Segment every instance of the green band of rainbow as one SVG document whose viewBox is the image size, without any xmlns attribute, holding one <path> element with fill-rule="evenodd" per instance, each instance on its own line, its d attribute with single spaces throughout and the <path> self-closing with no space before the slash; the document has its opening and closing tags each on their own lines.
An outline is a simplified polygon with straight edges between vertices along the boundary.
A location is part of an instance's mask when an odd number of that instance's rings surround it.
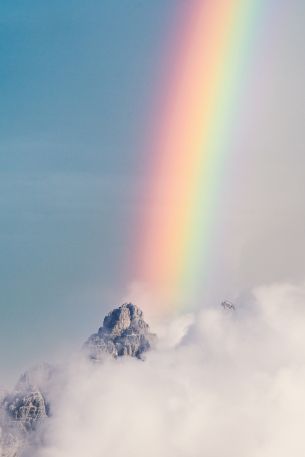
<svg viewBox="0 0 305 457">
<path fill-rule="evenodd" d="M 184 5 L 184 19 L 180 20 L 177 35 L 177 45 L 172 52 L 175 56 L 170 59 L 172 67 L 167 70 L 170 75 L 167 85 L 168 95 L 156 122 L 158 126 L 156 136 L 149 148 L 153 155 L 151 172 L 153 184 L 149 206 L 144 216 L 137 268 L 137 277 L 171 304 L 178 305 L 196 294 L 207 264 L 210 235 L 213 228 L 213 214 L 221 188 L 221 177 L 228 154 L 231 134 L 236 127 L 235 115 L 238 105 L 254 36 L 263 5 L 262 0 L 191 0 Z"/>
</svg>

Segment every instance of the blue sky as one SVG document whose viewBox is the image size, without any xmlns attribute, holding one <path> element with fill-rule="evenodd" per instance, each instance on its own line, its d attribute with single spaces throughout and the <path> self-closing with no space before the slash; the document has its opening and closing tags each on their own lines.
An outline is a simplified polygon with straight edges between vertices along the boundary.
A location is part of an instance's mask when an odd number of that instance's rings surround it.
<svg viewBox="0 0 305 457">
<path fill-rule="evenodd" d="M 104 313 L 123 294 L 125 272 L 131 255 L 129 239 L 136 192 L 136 179 L 141 171 L 143 152 L 140 148 L 147 110 L 151 102 L 160 52 L 174 3 L 160 0 L 149 2 L 138 0 L 69 1 L 57 0 L 51 2 L 3 0 L 0 6 L 0 88 L 1 94 L 0 121 L 0 248 L 1 252 L 0 275 L 1 302 L 0 365 L 13 375 L 28 364 L 57 349 L 56 340 L 82 343 L 88 332 L 97 327 Z"/>
<path fill-rule="evenodd" d="M 39 361 L 57 359 L 60 353 L 78 347 L 98 327 L 103 316 L 124 295 L 133 254 L 131 242 L 137 213 L 143 204 L 142 183 L 147 153 L 143 147 L 144 133 L 147 128 L 150 109 L 154 101 L 156 82 L 162 72 L 160 64 L 172 18 L 180 0 L 32 1 L 2 0 L 0 4 L 0 185 L 0 363 L 2 380 L 12 382 L 22 370 Z M 304 280 L 305 232 L 304 197 L 305 193 L 304 118 L 305 95 L 304 26 L 304 1 L 274 2 L 270 0 L 268 14 L 262 18 L 262 30 L 249 71 L 240 128 L 241 136 L 235 140 L 233 155 L 239 159 L 228 161 L 222 206 L 215 232 L 223 231 L 221 238 L 210 250 L 215 253 L 211 290 L 215 303 L 222 297 L 234 297 L 256 285 L 277 281 Z"/>
</svg>

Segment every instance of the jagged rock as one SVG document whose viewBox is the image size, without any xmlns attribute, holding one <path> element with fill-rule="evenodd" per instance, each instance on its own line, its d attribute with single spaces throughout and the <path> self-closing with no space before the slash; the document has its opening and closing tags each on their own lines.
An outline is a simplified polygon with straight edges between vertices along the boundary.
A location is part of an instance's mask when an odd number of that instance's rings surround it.
<svg viewBox="0 0 305 457">
<path fill-rule="evenodd" d="M 8 421 L 16 424 L 19 429 L 23 429 L 29 431 L 35 429 L 39 421 L 43 419 L 49 415 L 49 405 L 46 396 L 46 390 L 52 376 L 54 369 L 50 364 L 42 364 L 36 366 L 22 374 L 13 392 L 5 396 L 2 401 L 2 409 L 5 413 Z"/>
<path fill-rule="evenodd" d="M 156 336 L 150 332 L 149 326 L 144 320 L 142 311 L 136 306 L 130 303 L 126 303 L 110 312 L 104 319 L 103 326 L 99 328 L 98 332 L 90 336 L 88 340 L 85 344 L 85 348 L 88 353 L 90 358 L 94 360 L 99 361 L 108 354 L 115 358 L 123 356 L 129 356 L 141 359 L 144 353 L 150 350 L 155 341 Z"/>
<path fill-rule="evenodd" d="M 48 406 L 43 395 L 40 391 L 30 392 L 16 392 L 16 391 L 4 398 L 2 405 L 2 412 L 0 416 L 0 430 L 1 428 L 0 444 L 2 451 L 1 457 L 17 457 L 21 456 L 22 450 L 30 443 L 35 431 L 38 426 L 48 415 Z"/>
<path fill-rule="evenodd" d="M 35 441 L 35 431 L 41 422 L 51 414 L 47 394 L 49 386 L 58 374 L 56 368 L 46 364 L 42 364 L 24 373 L 20 378 L 13 392 L 9 394 L 4 392 L 0 392 L 0 457 L 22 457 L 25 448 L 32 445 Z M 129 356 L 142 359 L 145 352 L 151 349 L 154 344 L 156 336 L 150 332 L 149 326 L 144 320 L 142 311 L 133 304 L 129 303 L 123 305 L 109 313 L 104 319 L 103 325 L 96 334 L 91 335 L 85 344 L 85 348 L 91 360 L 98 361 L 102 360 L 107 354 L 115 358 L 123 356 Z"/>
<path fill-rule="evenodd" d="M 16 392 L 9 396 L 4 401 L 4 410 L 7 414 L 8 421 L 14 423 L 19 426 L 20 429 L 24 428 L 27 431 L 35 430 L 37 423 L 48 416 L 48 408 L 44 397 L 40 391 L 26 393 L 20 392 Z"/>
<path fill-rule="evenodd" d="M 20 378 L 13 393 L 3 395 L 0 404 L 0 427 L 1 431 L 0 444 L 2 446 L 1 457 L 18 457 L 24 448 L 30 441 L 31 437 L 38 426 L 49 414 L 49 406 L 44 391 L 50 378 L 53 368 L 49 365 L 43 364 L 37 366 L 23 374 Z"/>
</svg>

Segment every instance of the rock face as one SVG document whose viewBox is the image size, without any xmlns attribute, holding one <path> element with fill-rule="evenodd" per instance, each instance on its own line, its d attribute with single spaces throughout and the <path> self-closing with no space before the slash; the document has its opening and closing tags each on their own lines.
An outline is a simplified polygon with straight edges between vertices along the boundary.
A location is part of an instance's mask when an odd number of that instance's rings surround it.
<svg viewBox="0 0 305 457">
<path fill-rule="evenodd" d="M 40 422 L 48 416 L 46 402 L 40 391 L 26 393 L 22 392 L 15 392 L 5 398 L 1 406 L 0 423 L 0 428 L 1 434 L 0 439 L 1 457 L 19 457 L 22 451 L 31 441 Z"/>
<path fill-rule="evenodd" d="M 7 415 L 8 421 L 19 425 L 20 429 L 26 431 L 34 431 L 40 420 L 45 419 L 48 415 L 48 408 L 44 397 L 40 391 L 35 391 L 26 393 L 22 392 L 16 392 L 9 396 L 4 401 L 4 409 Z"/>
<path fill-rule="evenodd" d="M 21 457 L 26 449 L 34 443 L 37 436 L 36 432 L 40 423 L 50 416 L 50 407 L 47 395 L 50 386 L 58 374 L 55 368 L 47 364 L 43 364 L 28 371 L 21 376 L 13 392 L 9 393 L 0 391 L 0 457 Z M 133 304 L 129 303 L 116 308 L 104 318 L 103 325 L 96 334 L 91 335 L 84 346 L 90 360 L 97 361 L 103 360 L 107 355 L 115 358 L 127 356 L 143 359 L 144 353 L 150 350 L 154 344 L 156 336 L 150 332 L 149 326 L 144 320 L 142 311 Z"/>
<path fill-rule="evenodd" d="M 43 364 L 23 374 L 20 378 L 13 392 L 2 397 L 0 407 L 0 424 L 1 432 L 0 443 L 2 446 L 2 452 L 1 457 L 18 457 L 21 451 L 30 440 L 41 421 L 48 417 L 49 413 L 49 406 L 45 395 L 41 386 L 45 385 L 47 379 L 51 373 L 51 368 L 48 364 Z"/>
<path fill-rule="evenodd" d="M 102 328 L 101 326 L 97 333 L 90 336 L 88 340 L 85 344 L 85 349 L 92 360 L 100 361 L 108 354 L 115 358 L 123 356 L 130 356 L 142 359 L 145 353 L 153 347 L 156 337 L 155 335 L 151 333 L 148 325 L 144 320 L 142 311 L 136 306 L 130 303 L 126 303 L 110 312 L 104 319 Z"/>
</svg>

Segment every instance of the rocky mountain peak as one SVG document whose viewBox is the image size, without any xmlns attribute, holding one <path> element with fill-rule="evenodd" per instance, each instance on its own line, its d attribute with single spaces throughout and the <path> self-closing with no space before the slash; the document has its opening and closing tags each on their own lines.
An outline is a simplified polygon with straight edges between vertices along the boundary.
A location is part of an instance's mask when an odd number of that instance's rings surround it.
<svg viewBox="0 0 305 457">
<path fill-rule="evenodd" d="M 23 451 L 35 438 L 35 433 L 41 422 L 45 421 L 50 416 L 51 406 L 48 400 L 48 388 L 58 374 L 56 368 L 48 364 L 41 364 L 24 373 L 20 378 L 13 392 L 9 393 L 0 391 L 0 457 L 21 457 Z M 142 310 L 131 303 L 126 303 L 111 311 L 104 319 L 103 324 L 95 334 L 91 335 L 85 344 L 85 350 L 90 359 L 97 362 L 103 360 L 107 355 L 116 358 L 123 356 L 129 356 L 143 359 L 144 353 L 150 350 L 154 344 L 156 336 L 150 332 L 149 325 L 145 322 Z"/>
<path fill-rule="evenodd" d="M 104 319 L 103 325 L 99 330 L 100 334 L 108 332 L 114 336 L 122 336 L 124 332 L 132 329 L 136 332 L 143 331 L 148 331 L 149 327 L 146 323 L 143 318 L 143 312 L 136 306 L 131 303 L 126 303 L 110 312 Z"/>
<path fill-rule="evenodd" d="M 104 318 L 103 325 L 96 334 L 91 335 L 85 345 L 86 350 L 89 352 L 89 357 L 94 360 L 101 360 L 105 354 L 109 354 L 115 358 L 126 355 L 142 359 L 144 353 L 151 349 L 155 340 L 155 335 L 151 333 L 148 324 L 145 322 L 142 310 L 132 303 L 126 303 L 112 311 Z"/>
<path fill-rule="evenodd" d="M 3 405 L 6 412 L 8 420 L 19 425 L 19 430 L 23 429 L 29 431 L 34 430 L 39 421 L 47 417 L 48 415 L 48 407 L 43 394 L 39 391 L 34 391 L 32 392 L 15 392 L 6 398 Z"/>
</svg>

